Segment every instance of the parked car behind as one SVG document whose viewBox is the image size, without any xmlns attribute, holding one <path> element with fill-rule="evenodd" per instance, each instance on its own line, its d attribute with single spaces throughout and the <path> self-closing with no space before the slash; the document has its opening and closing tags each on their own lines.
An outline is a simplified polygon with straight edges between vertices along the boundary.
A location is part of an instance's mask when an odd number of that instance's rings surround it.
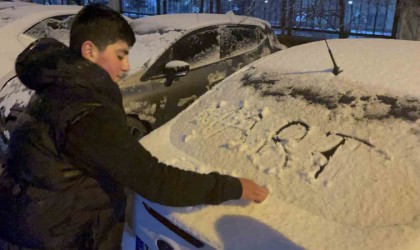
<svg viewBox="0 0 420 250">
<path fill-rule="evenodd" d="M 139 137 L 151 130 L 163 124 L 172 118 L 210 88 L 231 74 L 247 64 L 285 47 L 279 43 L 268 23 L 260 19 L 230 14 L 172 14 L 147 17 L 134 20 L 131 24 L 136 34 L 137 41 L 130 54 L 130 58 L 133 63 L 130 76 L 121 86 L 124 99 L 124 105 L 126 112 L 129 116 L 128 122 L 133 127 L 133 131 Z"/>
<path fill-rule="evenodd" d="M 204 206 L 184 208 L 163 207 L 136 195 L 132 204 L 133 212 L 125 234 L 124 249 L 257 249 L 420 249 L 420 63 L 420 42 L 376 39 L 329 40 L 328 42 L 338 67 L 335 71 L 325 42 L 321 41 L 294 47 L 275 53 L 249 65 L 224 80 L 169 122 L 142 139 L 141 143 L 159 160 L 181 168 L 205 173 L 214 171 L 249 178 L 269 188 L 270 194 L 262 204 L 249 204 L 239 201 L 227 202 L 219 206 Z M 342 72 L 334 76 L 333 71 Z"/>
<path fill-rule="evenodd" d="M 134 20 L 128 19 L 135 32 L 137 41 L 130 52 L 131 70 L 120 86 L 123 94 L 124 105 L 133 135 L 140 138 L 145 134 L 168 121 L 206 91 L 232 73 L 247 64 L 284 47 L 278 41 L 267 22 L 255 18 L 231 15 L 189 14 L 175 14 L 150 17 Z M 6 20 L 0 27 L 1 36 L 0 61 L 0 108 L 6 120 L 13 120 L 26 104 L 33 92 L 27 89 L 21 84 L 14 71 L 14 61 L 17 56 L 30 42 L 42 37 L 52 37 L 69 44 L 69 31 L 73 17 L 82 7 L 58 6 L 48 6 L 33 4 L 28 5 L 11 7 L 0 9 L 1 20 Z"/>
</svg>

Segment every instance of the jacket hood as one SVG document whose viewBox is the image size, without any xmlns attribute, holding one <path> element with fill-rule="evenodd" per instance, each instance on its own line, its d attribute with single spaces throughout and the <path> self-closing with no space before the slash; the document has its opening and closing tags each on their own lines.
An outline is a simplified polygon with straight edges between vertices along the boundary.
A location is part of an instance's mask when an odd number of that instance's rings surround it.
<svg viewBox="0 0 420 250">
<path fill-rule="evenodd" d="M 15 67 L 16 73 L 23 84 L 29 88 L 35 90 L 41 90 L 48 86 L 54 82 L 59 73 L 58 65 L 59 61 L 70 56 L 70 51 L 65 45 L 56 40 L 48 38 L 40 39 L 30 44 L 24 51 L 20 53 L 16 60 Z"/>
</svg>

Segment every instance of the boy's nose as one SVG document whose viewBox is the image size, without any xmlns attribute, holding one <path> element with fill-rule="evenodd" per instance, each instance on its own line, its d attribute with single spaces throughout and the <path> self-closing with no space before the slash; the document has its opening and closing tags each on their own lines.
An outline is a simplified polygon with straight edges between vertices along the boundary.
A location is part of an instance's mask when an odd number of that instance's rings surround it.
<svg viewBox="0 0 420 250">
<path fill-rule="evenodd" d="M 125 71 L 129 71 L 130 67 L 129 61 L 128 58 L 124 60 L 123 61 L 122 66 L 122 70 Z"/>
</svg>

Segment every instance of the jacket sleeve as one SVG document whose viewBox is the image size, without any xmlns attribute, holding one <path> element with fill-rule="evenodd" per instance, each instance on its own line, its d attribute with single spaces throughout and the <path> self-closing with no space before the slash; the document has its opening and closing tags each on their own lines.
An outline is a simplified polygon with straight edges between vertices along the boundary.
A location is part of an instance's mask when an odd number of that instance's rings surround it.
<svg viewBox="0 0 420 250">
<path fill-rule="evenodd" d="M 110 176 L 121 184 L 130 188 L 147 199 L 164 205 L 175 206 L 188 206 L 204 204 L 216 204 L 233 199 L 239 199 L 242 193 L 242 188 L 239 179 L 229 176 L 216 173 L 204 174 L 183 170 L 161 163 L 139 144 L 130 134 L 125 121 L 121 119 L 115 119 L 115 111 L 102 107 L 95 110 L 69 127 L 64 148 L 64 152 L 78 167 L 97 174 L 99 178 Z"/>
</svg>

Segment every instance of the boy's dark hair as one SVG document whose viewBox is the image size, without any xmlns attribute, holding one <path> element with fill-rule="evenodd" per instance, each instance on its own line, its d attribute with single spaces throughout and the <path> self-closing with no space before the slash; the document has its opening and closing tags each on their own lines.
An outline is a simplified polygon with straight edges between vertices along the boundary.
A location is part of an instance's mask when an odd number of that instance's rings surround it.
<svg viewBox="0 0 420 250">
<path fill-rule="evenodd" d="M 116 11 L 106 5 L 98 3 L 85 6 L 75 17 L 70 32 L 70 49 L 80 55 L 81 53 L 81 47 L 84 42 L 90 40 L 97 46 L 100 51 L 104 50 L 109 45 L 121 40 L 125 41 L 130 48 L 135 42 L 135 36 L 131 27 L 125 19 Z"/>
</svg>

